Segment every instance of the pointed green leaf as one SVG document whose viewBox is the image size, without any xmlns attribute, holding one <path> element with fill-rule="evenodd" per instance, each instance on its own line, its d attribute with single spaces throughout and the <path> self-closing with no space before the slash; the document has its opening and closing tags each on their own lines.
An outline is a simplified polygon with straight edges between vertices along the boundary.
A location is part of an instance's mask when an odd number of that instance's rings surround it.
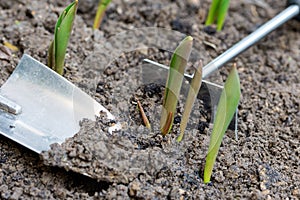
<svg viewBox="0 0 300 200">
<path fill-rule="evenodd" d="M 193 106 L 196 99 L 201 86 L 202 80 L 202 61 L 196 69 L 194 76 L 191 82 L 187 98 L 185 105 L 184 112 L 181 120 L 180 127 L 180 134 L 177 139 L 177 142 L 179 142 L 182 140 L 190 115 Z"/>
<path fill-rule="evenodd" d="M 216 116 L 214 121 L 214 125 L 211 136 L 210 141 L 208 152 L 206 159 L 206 163 L 204 173 L 204 183 L 209 183 L 215 161 L 222 141 L 224 135 L 233 117 L 239 102 L 240 96 L 240 83 L 237 70 L 235 64 L 232 68 L 230 73 L 225 83 L 218 105 Z"/>
<path fill-rule="evenodd" d="M 69 5 L 65 9 L 61 14 L 59 17 L 55 27 L 54 39 L 50 46 L 49 50 L 48 61 L 48 65 L 58 73 L 63 75 L 63 70 L 66 51 L 73 25 L 73 21 L 74 21 L 78 4 L 78 0 L 75 0 L 74 2 Z"/>
<path fill-rule="evenodd" d="M 176 49 L 171 59 L 169 72 L 165 90 L 163 102 L 163 106 L 160 123 L 161 127 L 161 131 L 163 135 L 165 135 L 170 132 L 173 123 L 174 115 L 176 112 L 176 108 L 180 93 L 183 78 L 185 69 L 192 49 L 193 39 L 191 36 L 187 36 L 179 45 Z M 171 112 L 171 117 L 170 115 Z"/>
</svg>

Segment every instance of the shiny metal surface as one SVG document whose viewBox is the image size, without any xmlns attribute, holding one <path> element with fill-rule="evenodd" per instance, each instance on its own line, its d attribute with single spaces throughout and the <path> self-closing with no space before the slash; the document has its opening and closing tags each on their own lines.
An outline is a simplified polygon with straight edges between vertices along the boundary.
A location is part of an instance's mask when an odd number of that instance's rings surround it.
<svg viewBox="0 0 300 200">
<path fill-rule="evenodd" d="M 66 138 L 71 137 L 80 130 L 79 121 L 84 118 L 93 119 L 98 115 L 100 111 L 106 112 L 108 118 L 113 120 L 114 116 L 110 113 L 102 106 L 89 96 L 67 80 L 50 69 L 46 66 L 29 56 L 24 55 L 13 73 L 0 89 L 0 94 L 3 98 L 15 103 L 21 107 L 22 111 L 18 115 L 8 112 L 4 109 L 0 109 L 0 133 L 38 153 L 50 149 L 50 144 L 55 143 L 62 143 Z M 110 127 L 112 129 L 117 127 Z"/>
<path fill-rule="evenodd" d="M 16 115 L 21 113 L 21 106 L 19 106 L 19 105 L 4 97 L 0 95 L 0 109 L 2 110 Z"/>
</svg>

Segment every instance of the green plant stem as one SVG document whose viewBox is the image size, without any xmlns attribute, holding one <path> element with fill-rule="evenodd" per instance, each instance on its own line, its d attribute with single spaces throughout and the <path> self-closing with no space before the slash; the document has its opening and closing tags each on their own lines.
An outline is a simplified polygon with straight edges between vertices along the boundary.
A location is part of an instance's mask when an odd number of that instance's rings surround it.
<svg viewBox="0 0 300 200">
<path fill-rule="evenodd" d="M 181 120 L 180 127 L 180 134 L 177 138 L 177 142 L 180 142 L 182 139 L 191 113 L 192 109 L 193 106 L 196 99 L 201 86 L 202 80 L 202 62 L 201 62 L 198 67 L 197 67 L 192 80 L 190 86 L 187 98 L 185 105 L 184 112 Z"/>
<path fill-rule="evenodd" d="M 223 25 L 226 17 L 228 8 L 230 3 L 230 0 L 213 0 L 211 5 L 209 11 L 205 24 L 207 26 L 213 24 L 216 20 L 217 26 L 217 31 L 223 30 L 222 29 Z"/>
<path fill-rule="evenodd" d="M 107 8 L 107 7 L 111 1 L 112 0 L 100 0 L 97 11 L 96 15 L 94 20 L 93 29 L 97 29 L 99 28 L 104 16 L 105 12 Z"/>
<path fill-rule="evenodd" d="M 185 69 L 192 49 L 193 39 L 191 36 L 187 36 L 179 45 L 174 52 L 171 59 L 169 72 L 164 95 L 163 103 L 163 107 L 161 116 L 160 127 L 162 134 L 165 135 L 170 132 L 173 123 L 174 117 L 175 112 L 176 114 L 176 108 L 180 93 L 183 78 Z"/>
<path fill-rule="evenodd" d="M 213 24 L 216 18 L 216 15 L 219 3 L 220 0 L 213 0 L 210 7 L 209 11 L 208 16 L 205 23 L 206 26 Z"/>
<path fill-rule="evenodd" d="M 224 88 L 222 91 L 217 110 L 214 122 L 214 126 L 212 132 L 207 156 L 206 157 L 206 162 L 204 172 L 204 183 L 209 183 L 215 161 L 222 141 L 224 135 L 233 117 L 239 102 L 240 96 L 240 83 L 238 74 L 235 64 L 233 66 L 230 73 L 225 83 Z"/>
<path fill-rule="evenodd" d="M 230 0 L 222 0 L 220 3 L 219 10 L 217 18 L 217 31 L 221 31 L 223 27 L 223 23 L 224 24 L 227 13 L 228 8 L 229 6 Z"/>
</svg>

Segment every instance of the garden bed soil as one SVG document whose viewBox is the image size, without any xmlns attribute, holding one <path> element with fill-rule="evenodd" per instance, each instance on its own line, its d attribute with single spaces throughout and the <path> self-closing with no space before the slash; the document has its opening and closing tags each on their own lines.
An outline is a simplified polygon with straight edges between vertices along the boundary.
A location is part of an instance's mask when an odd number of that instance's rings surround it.
<svg viewBox="0 0 300 200">
<path fill-rule="evenodd" d="M 197 100 L 189 128 L 182 143 L 175 142 L 183 106 L 182 99 L 179 103 L 172 133 L 164 137 L 159 134 L 159 115 L 164 88 L 157 82 L 153 84 L 143 69 L 142 58 L 149 58 L 168 65 L 171 54 L 163 50 L 174 50 L 183 35 L 178 33 L 172 35 L 172 40 L 167 34 L 162 35 L 158 43 L 147 48 L 147 44 L 155 44 L 146 37 L 139 40 L 141 32 L 124 32 L 135 28 L 152 27 L 166 28 L 161 33 L 174 33 L 166 30 L 176 30 L 184 34 L 191 35 L 195 38 L 195 48 L 200 54 L 194 58 L 203 60 L 204 64 L 221 53 L 285 8 L 285 2 L 279 1 L 232 0 L 224 28 L 221 32 L 215 32 L 213 28 L 208 28 L 203 25 L 210 1 L 206 0 L 173 1 L 169 0 L 156 1 L 112 1 L 107 11 L 101 30 L 93 31 L 91 27 L 97 3 L 92 0 L 80 1 L 79 7 L 66 57 L 65 77 L 90 95 L 112 112 L 123 126 L 123 130 L 109 134 L 106 129 L 111 122 L 102 115 L 94 121 L 84 119 L 81 123 L 81 130 L 62 144 L 52 144 L 50 150 L 39 155 L 0 135 L 0 194 L 3 199 L 26 199 L 30 198 L 45 199 L 92 199 L 96 198 L 103 199 L 207 199 L 300 199 L 300 161 L 299 157 L 300 121 L 299 101 L 300 95 L 299 83 L 300 65 L 300 22 L 291 21 L 276 30 L 259 43 L 235 59 L 240 76 L 242 96 L 239 108 L 239 137 L 236 141 L 233 131 L 228 130 L 224 138 L 216 161 L 211 184 L 203 184 L 203 170 L 211 129 L 210 112 L 203 107 L 203 101 Z M 0 67 L 0 86 L 6 81 L 24 53 L 28 54 L 46 64 L 48 46 L 53 36 L 53 31 L 58 15 L 68 3 L 59 1 L 38 1 L 34 0 L 0 1 Z M 150 120 L 152 127 L 151 131 L 144 126 L 136 106 L 136 97 L 140 100 Z M 220 83 L 225 80 L 231 63 L 216 73 Z M 13 51 L 4 47 L 3 42 L 9 42 L 17 47 L 19 51 Z M 123 51 L 128 44 L 130 48 L 138 43 L 139 49 L 132 51 Z M 189 62 L 189 68 L 195 63 Z M 113 49 L 122 46 L 119 50 Z M 113 52 L 110 56 L 107 52 Z"/>
</svg>

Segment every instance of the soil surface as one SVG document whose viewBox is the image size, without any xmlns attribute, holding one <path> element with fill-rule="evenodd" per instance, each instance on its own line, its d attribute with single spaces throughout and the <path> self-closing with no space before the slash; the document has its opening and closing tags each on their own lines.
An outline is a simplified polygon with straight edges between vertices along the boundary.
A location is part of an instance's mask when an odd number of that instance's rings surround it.
<svg viewBox="0 0 300 200">
<path fill-rule="evenodd" d="M 51 150 L 39 155 L 0 135 L 0 195 L 2 199 L 164 199 L 300 199 L 300 161 L 299 157 L 300 121 L 299 101 L 300 97 L 300 23 L 295 21 L 288 22 L 234 60 L 237 64 L 241 82 L 242 97 L 239 107 L 239 137 L 236 141 L 233 131 L 228 130 L 225 136 L 217 158 L 210 184 L 203 184 L 203 170 L 211 129 L 211 108 L 206 106 L 203 100 L 196 101 L 194 113 L 182 144 L 176 142 L 185 93 L 181 94 L 172 133 L 164 137 L 159 134 L 159 116 L 164 88 L 160 84 L 165 82 L 165 73 L 150 75 L 142 60 L 146 58 L 168 65 L 171 54 L 167 51 L 174 50 L 184 35 L 191 35 L 195 38 L 193 54 L 188 66 L 190 73 L 200 59 L 205 64 L 243 38 L 285 8 L 285 2 L 277 0 L 260 1 L 256 0 L 231 1 L 229 12 L 224 28 L 221 32 L 215 32 L 213 27 L 208 28 L 203 25 L 210 4 L 209 0 L 157 0 L 151 1 L 115 0 L 110 4 L 100 30 L 92 30 L 91 26 L 97 5 L 95 0 L 80 1 L 72 35 L 67 51 L 64 77 L 85 91 L 114 114 L 124 129 L 109 135 L 107 128 L 110 123 L 104 116 L 98 117 L 96 121 L 85 120 L 81 121 L 81 130 L 62 144 L 51 144 Z M 4 83 L 17 65 L 22 55 L 26 53 L 46 64 L 48 46 L 53 37 L 53 30 L 59 14 L 70 1 L 0 0 L 0 86 Z M 151 131 L 144 126 L 136 106 L 136 98 L 140 100 L 152 125 Z M 221 84 L 226 78 L 231 64 L 227 64 L 210 79 Z M 4 46 L 5 41 L 15 45 L 19 50 L 14 51 Z M 165 29 L 152 29 L 157 27 Z"/>
</svg>

